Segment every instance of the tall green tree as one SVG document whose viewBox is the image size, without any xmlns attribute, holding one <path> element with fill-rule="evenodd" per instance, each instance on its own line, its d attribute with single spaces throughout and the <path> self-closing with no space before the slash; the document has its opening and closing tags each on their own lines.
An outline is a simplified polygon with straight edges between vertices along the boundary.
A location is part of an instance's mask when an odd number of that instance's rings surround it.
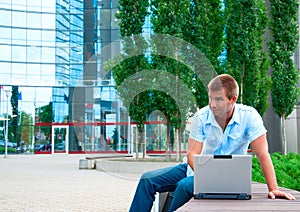
<svg viewBox="0 0 300 212">
<path fill-rule="evenodd" d="M 216 72 L 216 73 L 220 74 L 224 72 L 224 69 L 221 55 L 224 51 L 224 22 L 225 24 L 224 15 L 224 6 L 222 1 L 218 0 L 192 0 L 190 7 L 190 15 L 186 18 L 189 23 L 184 32 L 184 39 L 193 45 L 202 52 L 205 56 L 210 62 Z M 197 106 L 201 108 L 207 104 L 208 100 L 207 89 L 207 85 L 203 84 L 200 79 L 204 76 L 196 76 L 195 80 L 193 80 L 192 88 L 193 88 L 195 97 L 197 102 Z"/>
<path fill-rule="evenodd" d="M 143 26 L 145 22 L 145 19 L 148 14 L 147 8 L 150 6 L 148 0 L 120 0 L 118 7 L 119 12 L 115 15 L 120 21 L 120 34 L 123 41 L 122 48 L 123 55 L 119 58 L 121 61 L 118 65 L 112 68 L 113 75 L 116 82 L 116 86 L 119 93 L 124 102 L 129 106 L 129 115 L 137 124 L 139 134 L 140 141 L 136 141 L 136 158 L 138 158 L 139 147 L 139 143 L 142 144 L 143 153 L 143 157 L 145 157 L 146 149 L 146 143 L 144 137 L 145 130 L 144 125 L 146 118 L 146 111 L 144 101 L 140 101 L 145 98 L 138 93 L 134 99 L 128 99 L 135 91 L 135 87 L 139 83 L 136 81 L 137 84 L 130 89 L 122 84 L 127 80 L 132 79 L 132 76 L 141 71 L 149 68 L 147 58 L 145 57 L 147 46 L 146 42 L 142 36 L 137 36 L 142 33 Z M 147 96 L 147 93 L 142 94 Z"/>
<path fill-rule="evenodd" d="M 268 19 L 267 18 L 265 2 L 262 0 L 251 0 L 247 1 L 241 0 L 227 0 L 225 6 L 225 12 L 226 22 L 225 26 L 226 40 L 226 72 L 234 76 L 239 84 L 240 88 L 239 102 L 252 106 L 257 109 L 262 116 L 268 107 L 268 103 L 267 99 L 270 88 L 270 78 L 268 74 L 269 62 L 266 52 L 264 49 L 264 35 L 266 31 L 267 23 Z"/>
<path fill-rule="evenodd" d="M 175 88 L 175 92 L 173 96 L 169 96 L 165 93 L 161 92 L 156 92 L 156 102 L 159 107 L 158 109 L 164 112 L 166 118 L 167 134 L 166 151 L 169 158 L 171 155 L 171 127 L 175 127 L 176 131 L 175 144 L 176 145 L 177 159 L 180 160 L 180 152 L 182 128 L 185 127 L 180 123 L 185 123 L 181 119 L 181 113 L 187 113 L 189 108 L 185 108 L 185 112 L 180 110 L 177 104 L 182 100 L 182 94 L 179 88 L 181 82 L 189 83 L 187 80 L 190 75 L 190 70 L 184 64 L 180 64 L 178 61 L 182 54 L 182 50 L 180 45 L 177 46 L 176 43 L 169 42 L 170 40 L 168 36 L 173 36 L 177 38 L 184 38 L 185 31 L 189 24 L 187 20 L 189 14 L 190 4 L 189 0 L 172 1 L 152 0 L 151 5 L 152 16 L 151 17 L 152 29 L 154 33 L 161 34 L 161 43 L 164 47 L 165 52 L 175 56 L 171 59 L 164 55 L 152 55 L 153 68 L 157 70 L 161 70 L 171 74 L 174 76 L 174 81 L 168 85 Z M 152 46 L 152 48 L 161 48 L 161 46 Z"/>
<path fill-rule="evenodd" d="M 280 117 L 282 126 L 282 132 L 283 136 L 282 140 L 284 153 L 287 154 L 287 144 L 285 128 L 285 120 L 292 112 L 298 101 L 299 95 L 299 89 L 298 85 L 299 77 L 299 70 L 296 69 L 295 64 L 292 58 L 298 43 L 299 36 L 298 31 L 298 10 L 299 4 L 298 0 L 285 0 L 287 1 L 270 0 L 270 15 L 271 21 L 270 26 L 271 36 L 271 40 L 268 44 L 271 59 L 272 75 L 272 85 L 271 90 L 273 107 L 276 114 Z"/>
<path fill-rule="evenodd" d="M 218 73 L 222 72 L 220 57 L 224 47 L 224 27 L 222 2 L 218 0 L 196 0 L 188 1 L 184 0 L 178 1 L 172 1 L 152 0 L 152 25 L 154 33 L 166 34 L 184 39 L 190 46 L 186 48 L 176 47 L 176 43 L 171 47 L 167 46 L 168 42 L 163 43 L 169 51 L 179 52 L 178 58 L 183 57 L 192 64 L 199 62 L 202 58 L 195 58 L 195 56 L 191 50 L 191 46 L 196 48 L 209 60 L 205 60 L 205 62 L 209 61 L 209 64 L 201 64 L 198 68 L 201 70 L 197 70 L 199 75 L 189 69 L 178 62 L 175 56 L 175 61 L 169 58 L 163 56 L 153 57 L 154 64 L 155 68 L 164 70 L 175 75 L 180 81 L 185 83 L 192 92 L 197 105 L 189 105 L 189 111 L 179 111 L 185 113 L 191 112 L 191 108 L 201 107 L 207 104 L 208 100 L 207 95 L 207 85 L 203 83 L 203 77 L 206 77 L 205 66 L 213 67 Z M 171 126 L 175 126 L 178 140 L 176 143 L 179 144 L 180 140 L 182 126 L 170 122 Z M 169 116 L 170 119 L 176 120 L 176 114 Z M 182 95 L 176 99 L 183 99 Z"/>
</svg>

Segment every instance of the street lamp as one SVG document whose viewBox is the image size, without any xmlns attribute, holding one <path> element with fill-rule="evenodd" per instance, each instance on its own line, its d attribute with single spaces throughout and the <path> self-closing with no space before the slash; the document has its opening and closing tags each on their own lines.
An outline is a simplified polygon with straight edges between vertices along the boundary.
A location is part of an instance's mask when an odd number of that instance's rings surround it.
<svg viewBox="0 0 300 212">
<path fill-rule="evenodd" d="M 5 86 L 3 90 L 5 93 L 7 98 L 6 107 L 6 116 L 5 121 L 6 119 L 5 134 L 5 153 L 4 158 L 7 158 L 7 152 L 8 136 L 8 119 L 9 121 L 8 116 L 8 102 L 9 102 L 8 100 L 11 93 L 11 89 L 12 88 L 8 87 Z"/>
</svg>

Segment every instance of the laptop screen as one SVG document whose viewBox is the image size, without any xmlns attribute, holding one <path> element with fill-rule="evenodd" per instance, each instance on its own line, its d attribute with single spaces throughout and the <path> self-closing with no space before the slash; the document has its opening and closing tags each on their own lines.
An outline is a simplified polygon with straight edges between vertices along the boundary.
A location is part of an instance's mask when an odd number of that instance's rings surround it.
<svg viewBox="0 0 300 212">
<path fill-rule="evenodd" d="M 208 194 L 215 195 L 217 198 L 220 194 L 224 194 L 226 199 L 226 194 L 230 195 L 235 194 L 243 194 L 251 195 L 252 164 L 252 155 L 195 155 L 194 178 L 194 193 L 196 197 L 199 194 Z"/>
</svg>

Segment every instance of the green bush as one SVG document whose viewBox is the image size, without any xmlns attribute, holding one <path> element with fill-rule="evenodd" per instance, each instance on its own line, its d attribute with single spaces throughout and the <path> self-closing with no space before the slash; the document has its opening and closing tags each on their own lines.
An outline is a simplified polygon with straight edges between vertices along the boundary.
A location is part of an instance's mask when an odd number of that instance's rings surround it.
<svg viewBox="0 0 300 212">
<path fill-rule="evenodd" d="M 282 154 L 276 152 L 271 154 L 271 158 L 273 162 L 274 167 L 278 184 L 278 186 L 300 191 L 300 155 L 295 153 L 290 153 L 286 155 L 282 155 Z M 257 182 L 265 183 L 266 182 L 259 163 L 258 159 L 255 157 L 253 157 L 252 170 L 252 181 Z"/>
<path fill-rule="evenodd" d="M 16 148 L 14 148 L 8 147 L 7 150 L 8 153 L 16 153 Z M 2 147 L 1 145 L 0 150 L 0 154 L 4 154 L 5 152 L 5 147 Z"/>
</svg>

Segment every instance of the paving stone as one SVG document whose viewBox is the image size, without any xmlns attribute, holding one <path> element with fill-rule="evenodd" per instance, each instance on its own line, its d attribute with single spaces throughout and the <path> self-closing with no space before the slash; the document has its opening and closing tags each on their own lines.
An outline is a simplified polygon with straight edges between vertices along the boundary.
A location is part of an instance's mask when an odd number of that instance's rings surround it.
<svg viewBox="0 0 300 212">
<path fill-rule="evenodd" d="M 0 155 L 0 164 L 1 170 L 0 179 L 0 211 L 11 211 L 16 212 L 33 211 L 54 212 L 67 211 L 90 211 L 117 212 L 128 211 L 139 178 L 139 174 L 103 172 L 95 169 L 79 169 L 78 164 L 80 159 L 85 158 L 85 155 L 9 155 L 5 159 Z"/>
</svg>

